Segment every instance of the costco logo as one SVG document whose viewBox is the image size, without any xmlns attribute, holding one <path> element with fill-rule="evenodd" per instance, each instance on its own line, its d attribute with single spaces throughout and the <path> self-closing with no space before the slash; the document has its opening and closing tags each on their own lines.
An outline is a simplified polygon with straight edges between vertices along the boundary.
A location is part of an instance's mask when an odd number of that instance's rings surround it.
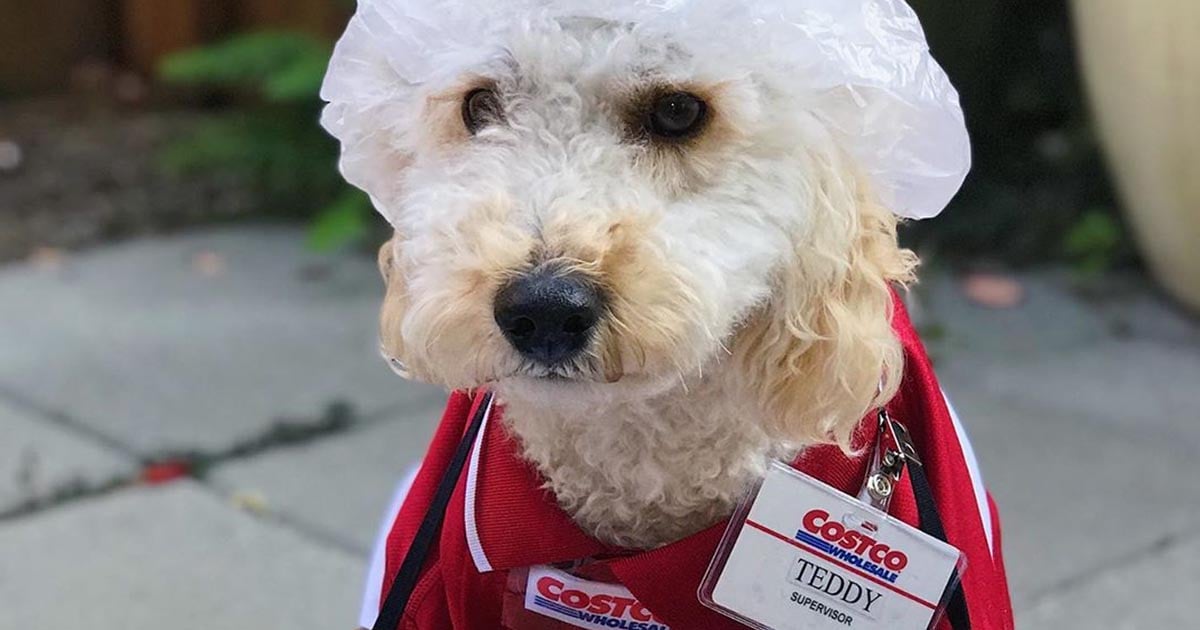
<svg viewBox="0 0 1200 630">
<path fill-rule="evenodd" d="M 669 630 L 668 626 L 659 620 L 625 588 L 619 585 L 582 580 L 563 572 L 543 567 L 531 569 L 527 583 L 525 603 L 528 610 L 583 628 L 612 628 L 620 630 Z"/>
<path fill-rule="evenodd" d="M 855 525 L 848 525 L 832 519 L 828 511 L 816 509 L 807 512 L 802 521 L 802 529 L 797 531 L 795 538 L 813 548 L 844 563 L 894 584 L 909 561 L 908 556 L 903 552 L 878 541 L 874 536 L 878 529 L 876 525 L 861 520 L 847 519 Z"/>
</svg>

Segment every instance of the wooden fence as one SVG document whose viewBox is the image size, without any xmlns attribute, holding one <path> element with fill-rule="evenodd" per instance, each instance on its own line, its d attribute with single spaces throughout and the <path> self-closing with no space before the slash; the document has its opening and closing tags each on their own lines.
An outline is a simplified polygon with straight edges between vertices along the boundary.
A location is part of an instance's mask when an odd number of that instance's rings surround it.
<svg viewBox="0 0 1200 630">
<path fill-rule="evenodd" d="M 112 63 L 150 74 L 162 55 L 246 30 L 267 27 L 295 29 L 331 37 L 335 35 L 344 23 L 353 3 L 346 0 L 0 0 L 0 95 L 55 91 L 67 87 L 72 69 L 86 62 Z"/>
</svg>

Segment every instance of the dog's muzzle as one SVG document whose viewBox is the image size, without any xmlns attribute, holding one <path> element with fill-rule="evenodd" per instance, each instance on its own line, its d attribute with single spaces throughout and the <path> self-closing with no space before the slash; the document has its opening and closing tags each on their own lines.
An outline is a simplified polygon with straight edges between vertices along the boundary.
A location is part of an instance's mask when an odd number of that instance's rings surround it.
<svg viewBox="0 0 1200 630">
<path fill-rule="evenodd" d="M 525 358 L 548 367 L 558 366 L 569 362 L 583 352 L 590 342 L 604 311 L 604 302 L 602 293 L 592 280 L 582 274 L 549 267 L 543 267 L 517 277 L 499 290 L 494 299 L 494 318 L 509 343 Z"/>
</svg>

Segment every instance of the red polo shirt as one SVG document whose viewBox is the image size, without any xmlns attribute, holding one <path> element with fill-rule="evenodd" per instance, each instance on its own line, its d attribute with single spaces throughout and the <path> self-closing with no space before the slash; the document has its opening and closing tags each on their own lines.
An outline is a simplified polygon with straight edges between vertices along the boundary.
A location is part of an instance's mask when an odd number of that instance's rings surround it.
<svg viewBox="0 0 1200 630">
<path fill-rule="evenodd" d="M 726 525 L 726 521 L 663 548 L 638 553 L 612 548 L 589 537 L 557 506 L 534 469 L 520 458 L 517 448 L 499 420 L 502 409 L 491 409 L 450 502 L 443 528 L 414 590 L 400 628 L 407 630 L 493 630 L 500 629 L 504 596 L 510 571 L 589 558 L 603 558 L 603 572 L 616 579 L 659 619 L 675 630 L 737 629 L 744 627 L 704 607 L 696 597 L 698 586 Z M 893 417 L 907 426 L 918 448 L 950 543 L 968 555 L 967 569 L 962 579 L 973 630 L 1008 630 L 1014 626 L 1001 553 L 999 521 L 994 506 L 982 485 L 968 440 L 941 391 L 924 350 L 902 305 L 898 300 L 893 326 L 905 349 L 906 369 L 899 395 L 887 406 Z M 387 592 L 478 402 L 466 393 L 454 393 L 421 468 L 387 538 L 382 594 Z M 808 448 L 792 465 L 850 495 L 858 493 L 867 469 L 867 456 L 849 457 L 833 446 Z M 891 515 L 917 526 L 918 514 L 911 487 L 904 483 L 892 500 Z M 873 445 L 877 424 L 873 417 L 862 423 L 855 437 L 856 446 Z M 950 629 L 944 618 L 939 628 Z"/>
</svg>

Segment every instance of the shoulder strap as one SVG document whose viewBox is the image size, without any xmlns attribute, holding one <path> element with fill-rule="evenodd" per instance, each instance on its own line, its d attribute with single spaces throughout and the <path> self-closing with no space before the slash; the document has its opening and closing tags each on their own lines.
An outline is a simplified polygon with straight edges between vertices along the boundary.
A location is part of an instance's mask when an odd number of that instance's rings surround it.
<svg viewBox="0 0 1200 630">
<path fill-rule="evenodd" d="M 921 464 L 912 461 L 908 468 L 917 506 L 921 531 L 944 542 L 948 542 L 945 530 L 933 496 L 932 490 Z M 969 610 L 961 583 L 957 583 L 948 604 L 946 613 L 953 630 L 970 630 Z"/>
<path fill-rule="evenodd" d="M 432 546 L 438 535 L 445 517 L 447 506 L 460 477 L 469 453 L 492 403 L 493 393 L 485 392 L 467 429 L 439 483 L 432 501 L 408 550 L 381 608 L 372 630 L 396 630 L 405 611 L 410 597 Z"/>
</svg>

